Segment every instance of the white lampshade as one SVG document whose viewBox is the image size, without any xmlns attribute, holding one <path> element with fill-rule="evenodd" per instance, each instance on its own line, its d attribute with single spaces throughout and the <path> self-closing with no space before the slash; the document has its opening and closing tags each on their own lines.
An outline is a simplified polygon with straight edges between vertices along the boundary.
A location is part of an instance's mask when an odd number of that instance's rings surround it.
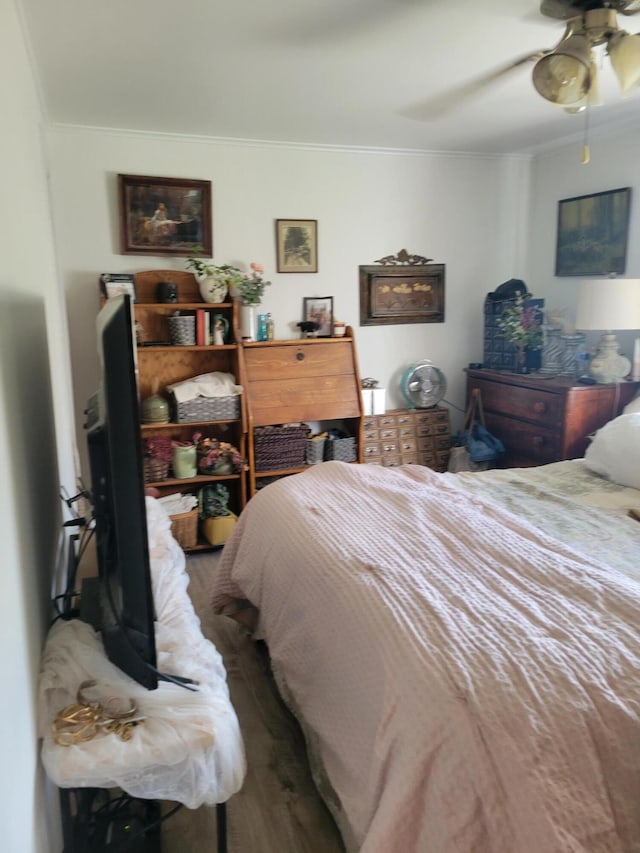
<svg viewBox="0 0 640 853">
<path fill-rule="evenodd" d="M 603 332 L 597 351 L 590 363 L 590 372 L 597 383 L 610 383 L 619 382 L 629 373 L 631 366 L 630 360 L 619 353 L 619 346 L 614 331 L 623 330 L 640 330 L 640 279 L 622 279 L 612 278 L 601 280 L 589 280 L 581 282 L 576 319 L 576 328 L 582 330 L 599 330 Z"/>
<path fill-rule="evenodd" d="M 580 286 L 576 319 L 576 328 L 582 330 L 601 330 L 611 331 L 640 329 L 640 279 L 625 279 L 612 278 L 608 279 L 596 279 L 583 281 Z"/>
</svg>

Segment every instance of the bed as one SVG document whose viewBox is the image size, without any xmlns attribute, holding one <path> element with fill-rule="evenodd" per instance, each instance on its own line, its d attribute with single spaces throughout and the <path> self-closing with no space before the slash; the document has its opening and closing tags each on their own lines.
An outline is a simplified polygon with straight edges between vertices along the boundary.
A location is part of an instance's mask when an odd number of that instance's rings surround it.
<svg viewBox="0 0 640 853">
<path fill-rule="evenodd" d="M 395 468 L 328 462 L 267 486 L 249 502 L 223 552 L 212 582 L 211 598 L 214 611 L 252 622 L 256 637 L 266 640 L 279 689 L 304 728 L 317 786 L 334 815 L 349 851 L 423 853 L 640 852 L 640 523 L 628 511 L 640 508 L 640 483 L 617 482 L 594 471 L 593 460 L 576 460 L 529 469 L 498 470 L 469 474 L 439 474 L 416 465 Z M 634 449 L 640 455 L 640 415 L 635 416 Z"/>
</svg>

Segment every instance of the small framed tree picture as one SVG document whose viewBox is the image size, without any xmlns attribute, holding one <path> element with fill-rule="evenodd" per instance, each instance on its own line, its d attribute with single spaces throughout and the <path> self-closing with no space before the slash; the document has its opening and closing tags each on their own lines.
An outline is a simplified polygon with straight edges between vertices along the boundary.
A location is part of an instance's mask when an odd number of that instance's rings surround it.
<svg viewBox="0 0 640 853">
<path fill-rule="evenodd" d="M 333 297 L 308 297 L 303 299 L 303 321 L 317 324 L 317 329 L 313 331 L 316 337 L 331 337 L 333 334 Z"/>
<path fill-rule="evenodd" d="M 317 224 L 317 220 L 307 220 L 277 219 L 276 224 L 276 240 L 277 272 L 282 273 L 314 273 L 318 271 Z"/>
</svg>

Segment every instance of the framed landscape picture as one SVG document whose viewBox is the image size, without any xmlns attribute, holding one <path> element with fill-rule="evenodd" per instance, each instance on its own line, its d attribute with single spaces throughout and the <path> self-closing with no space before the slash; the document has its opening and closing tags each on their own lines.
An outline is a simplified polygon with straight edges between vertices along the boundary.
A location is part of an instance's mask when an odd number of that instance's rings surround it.
<svg viewBox="0 0 640 853">
<path fill-rule="evenodd" d="M 276 224 L 276 242 L 277 272 L 282 273 L 316 273 L 318 269 L 317 220 L 307 220 L 277 219 Z"/>
<path fill-rule="evenodd" d="M 118 174 L 121 246 L 121 254 L 133 254 L 190 256 L 197 250 L 199 257 L 212 257 L 211 181 Z"/>
<path fill-rule="evenodd" d="M 613 190 L 560 200 L 558 204 L 558 218 L 555 275 L 560 276 L 572 276 L 622 274 L 625 270 L 631 194 L 631 188 L 621 188 Z"/>
</svg>

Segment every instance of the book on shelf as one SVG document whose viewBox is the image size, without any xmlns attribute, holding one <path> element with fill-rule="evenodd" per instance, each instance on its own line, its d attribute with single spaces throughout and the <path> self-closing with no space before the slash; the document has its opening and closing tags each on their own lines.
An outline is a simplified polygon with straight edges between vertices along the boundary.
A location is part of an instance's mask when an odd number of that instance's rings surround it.
<svg viewBox="0 0 640 853">
<path fill-rule="evenodd" d="M 207 344 L 208 332 L 208 312 L 204 309 L 197 309 L 196 314 L 196 343 L 199 347 Z"/>
</svg>

